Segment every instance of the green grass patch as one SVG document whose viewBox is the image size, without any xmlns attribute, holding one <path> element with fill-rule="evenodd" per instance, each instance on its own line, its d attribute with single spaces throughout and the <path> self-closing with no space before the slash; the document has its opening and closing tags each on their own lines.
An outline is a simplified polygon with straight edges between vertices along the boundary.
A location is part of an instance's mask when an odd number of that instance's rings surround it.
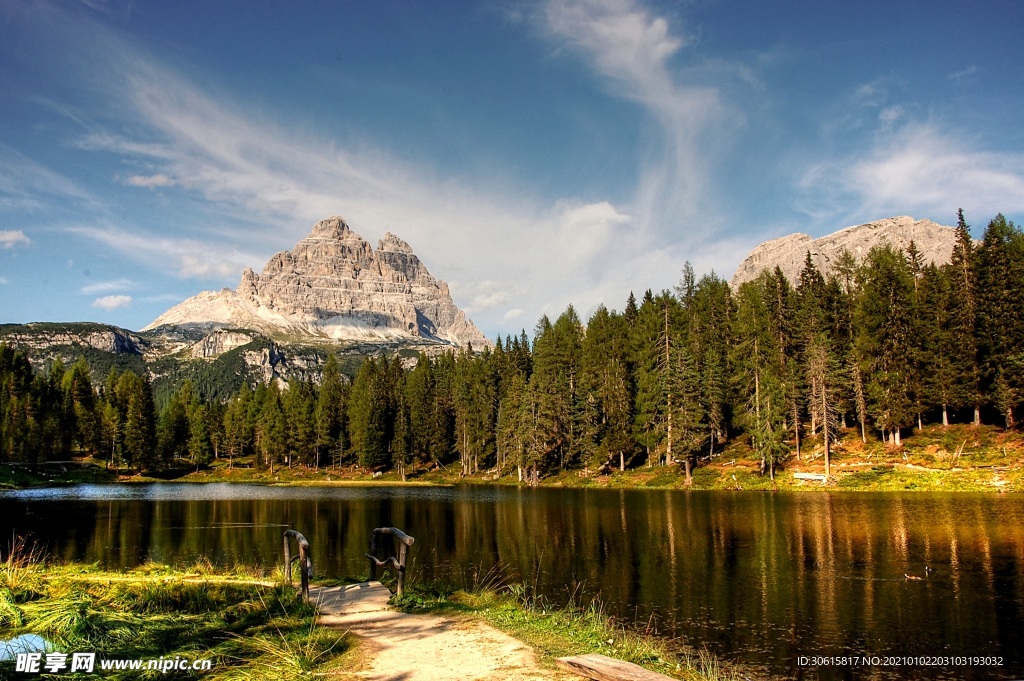
<svg viewBox="0 0 1024 681">
<path fill-rule="evenodd" d="M 96 652 L 99 659 L 209 659 L 213 668 L 201 676 L 212 681 L 310 678 L 336 668 L 339 658 L 351 645 L 345 634 L 315 625 L 313 607 L 303 602 L 294 588 L 269 580 L 257 580 L 248 575 L 210 570 L 205 563 L 185 571 L 152 564 L 126 573 L 106 572 L 91 566 L 46 564 L 20 547 L 13 548 L 0 565 L 0 624 L 6 635 L 37 634 L 51 642 L 59 653 Z M 192 671 L 151 671 L 103 671 L 107 679 L 158 679 L 198 678 Z M 14 662 L 0 662 L 0 678 L 13 678 Z M 90 680 L 94 675 L 63 673 L 61 678 Z"/>
</svg>

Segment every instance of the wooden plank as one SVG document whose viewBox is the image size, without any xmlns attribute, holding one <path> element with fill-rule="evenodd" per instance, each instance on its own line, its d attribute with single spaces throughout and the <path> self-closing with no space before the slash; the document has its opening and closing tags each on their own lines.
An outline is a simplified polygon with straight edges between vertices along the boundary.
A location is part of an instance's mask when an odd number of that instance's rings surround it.
<svg viewBox="0 0 1024 681">
<path fill-rule="evenodd" d="M 588 654 L 579 656 L 559 658 L 555 661 L 558 668 L 598 681 L 673 681 L 671 677 L 651 671 L 632 663 L 627 662 L 599 654 Z"/>
</svg>

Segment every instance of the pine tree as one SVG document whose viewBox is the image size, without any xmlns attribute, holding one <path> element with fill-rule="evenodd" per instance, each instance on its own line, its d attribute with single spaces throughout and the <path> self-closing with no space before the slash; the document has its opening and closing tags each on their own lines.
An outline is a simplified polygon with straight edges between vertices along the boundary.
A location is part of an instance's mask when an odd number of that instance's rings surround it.
<svg viewBox="0 0 1024 681">
<path fill-rule="evenodd" d="M 949 408 L 956 404 L 960 379 L 954 359 L 957 354 L 954 320 L 956 312 L 953 308 L 952 286 L 948 276 L 949 268 L 941 269 L 932 264 L 925 267 L 921 279 L 918 298 L 919 321 L 917 333 L 921 355 L 921 368 L 925 401 L 929 405 L 938 406 L 941 410 L 942 426 L 949 426 Z"/>
<path fill-rule="evenodd" d="M 316 455 L 315 467 L 319 468 L 322 459 L 329 465 L 340 465 L 346 446 L 346 392 L 334 353 L 328 355 L 323 368 L 321 384 L 317 393 L 314 417 L 316 438 Z"/>
<path fill-rule="evenodd" d="M 890 441 L 897 446 L 901 445 L 900 430 L 910 425 L 914 414 L 914 406 L 911 393 L 911 377 L 914 370 L 912 327 L 908 318 L 913 304 L 913 282 L 906 260 L 890 247 L 876 247 L 869 253 L 865 267 L 861 269 L 862 279 L 855 318 L 857 330 L 856 344 L 859 361 L 866 377 L 866 391 L 869 410 L 877 427 L 890 436 Z"/>
<path fill-rule="evenodd" d="M 632 422 L 632 379 L 629 362 L 628 331 L 625 318 L 615 313 L 609 313 L 604 306 L 599 306 L 589 321 L 582 346 L 581 373 L 587 408 L 591 412 L 595 461 L 599 468 L 614 465 L 625 471 L 627 460 L 632 458 L 634 446 L 630 433 Z"/>
<path fill-rule="evenodd" d="M 838 364 L 830 347 L 830 341 L 824 333 L 819 333 L 809 340 L 805 350 L 805 359 L 808 384 L 810 388 L 808 404 L 812 419 L 820 426 L 822 435 L 826 476 L 831 476 L 831 455 L 833 446 L 839 435 L 839 419 L 837 409 L 837 384 L 839 380 Z"/>
<path fill-rule="evenodd" d="M 410 416 L 403 391 L 399 393 L 398 400 L 395 406 L 394 434 L 391 442 L 392 464 L 394 468 L 400 475 L 402 482 L 406 482 L 408 468 L 411 461 L 411 435 Z"/>
<path fill-rule="evenodd" d="M 735 332 L 738 342 L 733 348 L 732 365 L 735 369 L 734 381 L 744 402 L 742 420 L 754 451 L 761 458 L 761 471 L 774 479 L 775 468 L 789 453 L 784 441 L 786 426 L 786 402 L 784 390 L 785 358 L 780 355 L 778 344 L 786 338 L 778 333 L 778 320 L 773 317 L 773 309 L 777 302 L 779 280 L 775 274 L 765 273 L 753 281 L 744 283 L 737 293 Z"/>
<path fill-rule="evenodd" d="M 978 345 L 983 390 L 991 396 L 995 405 L 1003 416 L 1006 427 L 1011 428 L 1016 422 L 1015 411 L 1024 397 L 1024 295 L 1024 235 L 1000 213 L 988 224 L 978 256 Z"/>
<path fill-rule="evenodd" d="M 956 231 L 956 241 L 949 264 L 942 266 L 950 282 L 950 327 L 951 343 L 949 353 L 949 360 L 958 379 L 951 398 L 953 407 L 973 407 L 973 423 L 980 426 L 981 394 L 977 344 L 977 257 L 969 226 L 964 219 L 963 210 L 959 209 Z"/>
</svg>

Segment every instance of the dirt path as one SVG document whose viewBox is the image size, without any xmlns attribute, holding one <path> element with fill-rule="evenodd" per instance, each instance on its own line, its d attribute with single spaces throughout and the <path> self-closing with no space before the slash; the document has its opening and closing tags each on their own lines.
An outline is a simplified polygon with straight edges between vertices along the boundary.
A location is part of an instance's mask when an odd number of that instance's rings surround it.
<svg viewBox="0 0 1024 681">
<path fill-rule="evenodd" d="M 310 588 L 310 600 L 318 603 L 319 622 L 324 625 L 346 630 L 359 637 L 365 667 L 351 671 L 352 678 L 376 680 L 427 681 L 489 679 L 506 679 L 514 681 L 554 681 L 580 678 L 540 667 L 532 650 L 519 641 L 485 624 L 423 614 L 405 614 L 387 608 L 390 591 L 377 581 L 344 587 Z"/>
</svg>

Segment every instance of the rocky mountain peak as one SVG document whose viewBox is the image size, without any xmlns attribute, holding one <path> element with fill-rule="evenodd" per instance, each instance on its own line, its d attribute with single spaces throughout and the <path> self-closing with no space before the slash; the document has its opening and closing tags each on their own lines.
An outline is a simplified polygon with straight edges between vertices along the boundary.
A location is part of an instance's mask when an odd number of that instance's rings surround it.
<svg viewBox="0 0 1024 681">
<path fill-rule="evenodd" d="M 320 238 L 338 240 L 344 240 L 351 231 L 344 219 L 338 216 L 334 216 L 320 221 L 315 225 L 307 238 Z"/>
<path fill-rule="evenodd" d="M 385 235 L 383 239 L 378 241 L 377 252 L 383 251 L 396 252 L 408 254 L 413 254 L 413 250 L 407 242 L 395 236 L 389 230 Z"/>
<path fill-rule="evenodd" d="M 739 266 L 733 276 L 730 283 L 735 290 L 743 283 L 754 279 L 762 272 L 779 266 L 790 282 L 797 282 L 808 252 L 815 265 L 826 278 L 832 270 L 835 262 L 844 250 L 848 250 L 858 262 L 862 262 L 872 248 L 886 244 L 905 251 L 912 240 L 923 256 L 925 263 L 944 263 L 949 261 L 955 242 L 955 231 L 951 227 L 940 225 L 927 219 L 917 220 L 909 216 L 897 216 L 849 227 L 816 239 L 806 234 L 796 233 L 767 241 L 754 248 Z"/>
<path fill-rule="evenodd" d="M 339 340 L 399 340 L 410 337 L 461 346 L 470 343 L 479 348 L 489 342 L 455 305 L 444 282 L 433 278 L 407 243 L 389 232 L 379 242 L 376 251 L 338 216 L 322 220 L 290 251 L 281 251 L 270 258 L 260 274 L 246 267 L 237 290 L 223 289 L 220 293 L 204 292 L 172 308 L 147 327 L 174 326 L 253 329 L 272 336 L 280 335 Z"/>
</svg>

